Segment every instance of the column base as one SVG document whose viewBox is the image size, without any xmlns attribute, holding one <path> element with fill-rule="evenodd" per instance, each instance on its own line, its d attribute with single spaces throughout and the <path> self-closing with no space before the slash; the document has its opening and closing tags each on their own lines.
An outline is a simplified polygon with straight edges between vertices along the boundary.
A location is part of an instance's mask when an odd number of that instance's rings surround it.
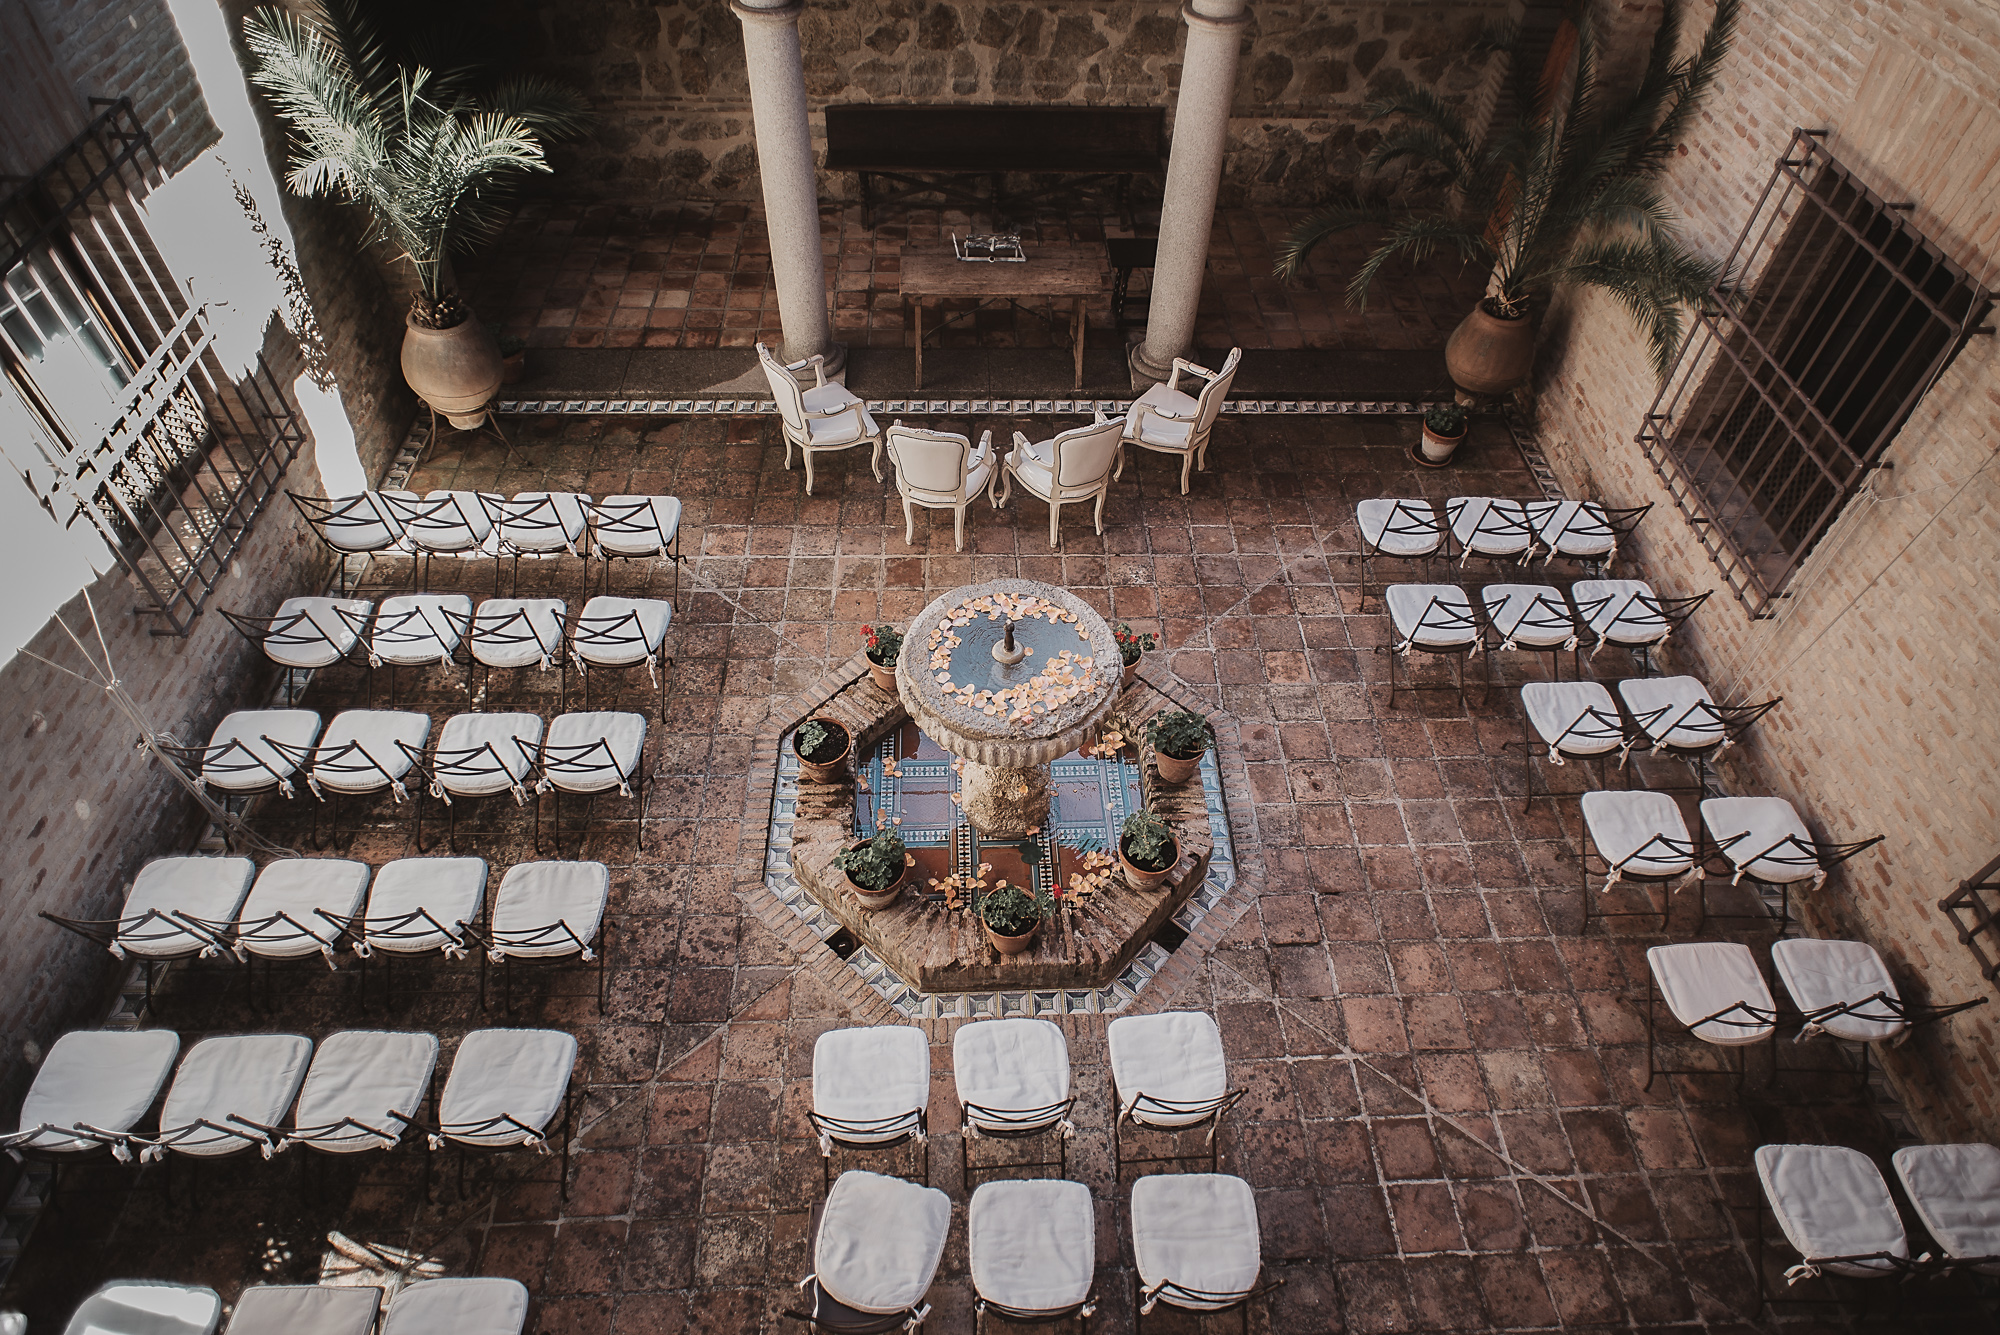
<svg viewBox="0 0 2000 1335">
<path fill-rule="evenodd" d="M 1141 393 L 1152 385 L 1165 382 L 1172 373 L 1173 357 L 1186 355 L 1187 349 L 1169 355 L 1164 365 L 1155 365 L 1146 352 L 1146 343 L 1143 337 L 1131 343 L 1128 349 L 1128 368 L 1131 389 L 1135 395 Z"/>
</svg>

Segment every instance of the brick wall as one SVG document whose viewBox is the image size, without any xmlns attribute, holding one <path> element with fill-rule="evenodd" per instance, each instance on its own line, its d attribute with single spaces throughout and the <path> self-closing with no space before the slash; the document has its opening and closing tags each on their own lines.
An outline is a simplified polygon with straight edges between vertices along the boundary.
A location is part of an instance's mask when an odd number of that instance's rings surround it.
<svg viewBox="0 0 2000 1335">
<path fill-rule="evenodd" d="M 1976 336 L 1919 406 L 1885 456 L 1895 467 L 1849 507 L 1776 617 L 1755 622 L 1723 591 L 1699 613 L 1678 654 L 1723 699 L 1785 698 L 1729 772 L 1733 791 L 1787 796 L 1820 835 L 1843 840 L 1883 833 L 1887 842 L 1844 868 L 1804 909 L 1815 934 L 1866 939 L 1883 951 L 1907 991 L 1946 1001 L 1992 994 L 1935 902 L 2000 850 L 1999 711 L 1992 706 L 2000 648 L 2000 340 Z M 2000 10 L 1926 2 L 1825 6 L 1809 0 L 1748 0 L 1737 50 L 1666 185 L 1694 243 L 1715 259 L 1733 243 L 1794 126 L 1829 129 L 1828 148 L 1886 199 L 1915 201 L 1912 221 L 1985 284 L 2000 287 L 2000 222 L 1992 208 L 1992 166 L 2000 153 Z M 1659 506 L 1640 529 L 1638 558 L 1657 587 L 1677 594 L 1724 586 L 1632 439 L 1655 390 L 1639 337 L 1611 301 L 1586 294 L 1551 311 L 1538 382 L 1538 434 L 1571 493 Z M 1919 1124 L 1931 1138 L 2000 1138 L 2000 1005 L 1990 1005 L 1931 1029 L 1887 1058 Z"/>
<path fill-rule="evenodd" d="M 213 143 L 219 134 L 205 109 L 195 77 L 165 0 L 108 0 L 102 4 L 73 0 L 28 0 L 28 6 L 60 65 L 79 94 L 85 97 L 132 97 L 139 119 L 153 133 L 156 150 L 168 175 L 172 175 Z"/>
</svg>

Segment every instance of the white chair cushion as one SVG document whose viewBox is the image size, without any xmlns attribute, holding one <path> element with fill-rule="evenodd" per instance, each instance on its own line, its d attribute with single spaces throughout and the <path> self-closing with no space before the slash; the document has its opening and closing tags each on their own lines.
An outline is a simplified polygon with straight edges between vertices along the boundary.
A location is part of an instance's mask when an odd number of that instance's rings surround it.
<svg viewBox="0 0 2000 1335">
<path fill-rule="evenodd" d="M 1722 852 L 1736 868 L 1753 878 L 1777 885 L 1812 879 L 1818 868 L 1813 856 L 1814 840 L 1791 804 L 1782 798 L 1767 797 L 1707 798 L 1700 805 L 1704 824 L 1718 845 L 1742 834 Z M 1773 858 L 1761 857 L 1768 852 Z"/>
<path fill-rule="evenodd" d="M 1034 446 L 1015 446 L 1006 456 L 1006 461 L 1013 470 L 1015 477 L 1028 491 L 1046 500 L 1054 489 L 1052 465 L 1034 453 Z"/>
<path fill-rule="evenodd" d="M 380 1303 L 382 1290 L 375 1286 L 338 1287 L 317 1285 L 255 1285 L 242 1289 L 231 1316 L 227 1335 L 371 1335 Z"/>
<path fill-rule="evenodd" d="M 434 776 L 446 792 L 454 796 L 477 797 L 504 791 L 520 783 L 528 774 L 532 759 L 539 750 L 545 725 L 540 715 L 521 713 L 467 713 L 455 715 L 446 723 L 433 758 L 434 766 L 446 767 Z M 481 746 L 490 746 L 490 750 L 473 752 Z"/>
<path fill-rule="evenodd" d="M 371 661 L 397 665 L 421 665 L 445 662 L 453 657 L 474 615 L 471 598 L 463 594 L 418 594 L 393 597 L 382 602 L 369 638 Z"/>
<path fill-rule="evenodd" d="M 271 744 L 275 743 L 297 752 L 311 748 L 320 733 L 322 721 L 316 711 L 297 709 L 236 711 L 224 717 L 212 733 L 201 779 L 213 788 L 234 791 L 262 789 L 289 778 L 298 767 L 293 756 Z"/>
<path fill-rule="evenodd" d="M 1691 850 L 1691 842 L 1677 803 L 1665 793 L 1641 790 L 1619 792 L 1596 790 L 1582 794 L 1581 809 L 1591 840 L 1603 860 L 1627 875 L 1661 878 L 1685 873 L 1694 866 L 1691 854 L 1671 850 L 1654 840 L 1661 835 Z"/>
<path fill-rule="evenodd" d="M 1426 556 L 1437 552 L 1442 545 L 1444 529 L 1428 501 L 1419 499 L 1368 499 L 1357 503 L 1356 512 L 1360 533 L 1366 544 L 1389 556 L 1410 558 Z"/>
<path fill-rule="evenodd" d="M 1094 1276 L 1094 1210 L 1089 1188 L 1080 1182 L 1049 1180 L 1007 1180 L 984 1183 L 973 1192 L 968 1211 L 970 1270 L 979 1297 L 1022 1312 L 1055 1312 L 1077 1307 L 1088 1298 Z"/>
<path fill-rule="evenodd" d="M 1142 1289 L 1148 1293 L 1164 1280 L 1187 1289 L 1218 1295 L 1244 1295 L 1254 1288 L 1261 1265 L 1260 1234 L 1254 1194 L 1247 1182 L 1229 1174 L 1152 1174 L 1135 1180 L 1130 1201 L 1134 1256 Z M 1167 1291 L 1160 1300 L 1191 1310 L 1215 1310 L 1231 1305 L 1228 1296 L 1205 1302 Z"/>
<path fill-rule="evenodd" d="M 422 1281 L 403 1289 L 389 1305 L 380 1335 L 520 1335 L 526 1324 L 529 1301 L 528 1290 L 517 1280 L 498 1278 L 447 1278 Z"/>
<path fill-rule="evenodd" d="M 454 940 L 420 918 L 406 924 L 400 921 L 422 908 L 442 927 L 455 932 L 460 923 L 478 923 L 488 871 L 485 860 L 475 857 L 421 857 L 394 860 L 384 865 L 375 876 L 368 903 L 365 942 L 371 948 L 402 954 L 418 954 L 443 947 Z"/>
<path fill-rule="evenodd" d="M 1149 447 L 1180 451 L 1187 450 L 1199 410 L 1199 403 L 1196 398 L 1160 382 L 1152 385 L 1136 399 L 1128 413 L 1125 431 L 1126 438 Z"/>
<path fill-rule="evenodd" d="M 221 1319 L 222 1304 L 218 1293 L 205 1287 L 179 1285 L 156 1281 L 109 1282 L 81 1304 L 65 1328 L 65 1335 L 213 1335 Z"/>
<path fill-rule="evenodd" d="M 1566 500 L 1530 505 L 1529 510 L 1536 535 L 1542 544 L 1566 556 L 1591 558 L 1605 555 L 1615 550 L 1616 534 L 1610 530 L 1607 517 L 1601 507 L 1593 503 Z"/>
<path fill-rule="evenodd" d="M 957 1095 L 962 1104 L 998 1111 L 1032 1112 L 1062 1104 L 1069 1097 L 1071 1070 L 1066 1040 L 1060 1028 L 1050 1021 L 1026 1018 L 1007 1018 L 962 1025 L 954 1035 L 953 1066 Z M 973 1107 L 967 1107 L 966 1116 L 974 1125 L 1003 1131 L 1020 1130 L 1053 1123 L 1062 1116 L 1059 1107 L 1037 1122 L 982 1117 Z"/>
<path fill-rule="evenodd" d="M 293 1103 L 307 1071 L 313 1046 L 303 1035 L 257 1034 L 208 1038 L 194 1045 L 181 1063 L 163 1106 L 159 1125 L 164 1136 L 202 1121 L 224 1126 L 239 1126 L 230 1115 L 265 1126 L 276 1126 Z M 202 1127 L 171 1141 L 171 1150 L 199 1157 L 219 1157 L 248 1149 L 262 1134 L 249 1127 L 240 1127 L 246 1136 L 227 1134 Z"/>
<path fill-rule="evenodd" d="M 312 597 L 286 599 L 273 617 L 274 638 L 265 638 L 262 649 L 272 661 L 288 667 L 307 669 L 323 668 L 337 662 L 355 647 L 375 605 L 364 600 Z"/>
<path fill-rule="evenodd" d="M 854 1145 L 893 1140 L 915 1128 L 915 1114 L 926 1109 L 930 1090 L 930 1052 L 923 1030 L 901 1024 L 827 1030 L 816 1039 L 813 1061 L 813 1111 L 845 1123 L 892 1123 L 879 1131 L 838 1130 L 838 1139 Z"/>
<path fill-rule="evenodd" d="M 79 1123 L 113 1134 L 128 1131 L 145 1115 L 165 1085 L 180 1049 L 179 1035 L 169 1030 L 144 1031 L 74 1031 L 59 1038 L 46 1055 L 23 1102 L 17 1131 L 28 1131 L 43 1125 L 68 1129 Z M 98 1142 L 47 1131 L 24 1144 L 46 1152 L 80 1152 L 98 1148 Z"/>
<path fill-rule="evenodd" d="M 1678 1020 L 1700 1039 L 1721 1046 L 1745 1046 L 1769 1037 L 1773 1028 L 1739 1009 L 1721 1018 L 1732 1023 L 1708 1020 L 1741 1002 L 1765 1014 L 1774 1013 L 1775 1005 L 1748 946 L 1732 942 L 1693 942 L 1651 947 L 1647 953 L 1649 967 L 1665 1002 Z"/>
<path fill-rule="evenodd" d="M 1481 497 L 1458 497 L 1447 501 L 1446 512 L 1454 538 L 1463 549 L 1484 556 L 1504 556 L 1521 554 L 1532 544 L 1533 538 L 1523 503 L 1516 500 Z"/>
<path fill-rule="evenodd" d="M 566 1032 L 541 1029 L 485 1029 L 468 1032 L 456 1052 L 440 1101 L 440 1123 L 449 1138 L 472 1146 L 521 1146 L 540 1139 L 562 1107 L 578 1054 L 578 1040 Z M 494 1121 L 506 1116 L 523 1125 Z"/>
<path fill-rule="evenodd" d="M 305 1142 L 327 1152 L 354 1152 L 377 1148 L 389 1149 L 399 1142 L 407 1123 L 391 1113 L 420 1118 L 438 1056 L 439 1042 L 433 1034 L 378 1031 L 342 1031 L 329 1036 L 319 1046 L 301 1090 L 293 1122 L 301 1131 L 328 1128 Z M 386 1139 L 352 1126 L 334 1128 L 346 1117 L 388 1134 Z"/>
<path fill-rule="evenodd" d="M 1190 1125 L 1209 1115 L 1205 1112 L 1176 1112 L 1134 1103 L 1140 1094 L 1175 1103 L 1195 1104 L 1221 1099 L 1227 1092 L 1227 1073 L 1220 1033 L 1211 1017 L 1199 1011 L 1174 1011 L 1151 1015 L 1115 1018 L 1107 1028 L 1108 1053 L 1120 1109 L 1133 1109 L 1133 1120 L 1161 1127 Z"/>
<path fill-rule="evenodd" d="M 682 513 L 682 503 L 678 498 L 669 496 L 614 495 L 593 506 L 597 518 L 596 543 L 600 552 L 620 556 L 652 556 L 664 554 L 675 538 Z"/>
<path fill-rule="evenodd" d="M 1522 688 L 1523 710 L 1530 725 L 1546 744 L 1557 745 L 1564 754 L 1582 756 L 1603 754 L 1617 749 L 1622 739 L 1622 723 L 1609 692 L 1599 682 L 1526 683 Z M 1599 717 L 1584 719 L 1585 713 L 1595 709 Z"/>
<path fill-rule="evenodd" d="M 561 956 L 587 950 L 599 930 L 608 898 L 608 869 L 600 862 L 545 861 L 516 864 L 506 872 L 495 898 L 490 929 L 495 949 L 516 957 Z M 569 930 L 548 931 L 560 922 Z"/>
<path fill-rule="evenodd" d="M 1894 1001 L 1900 996 L 1882 957 L 1872 946 L 1862 942 L 1808 938 L 1792 938 L 1775 941 L 1772 948 L 1773 961 L 1780 980 L 1802 1013 L 1833 1005 L 1862 1003 L 1879 993 Z M 1908 1028 L 1907 1022 L 1897 1019 L 1878 1020 L 1865 1017 L 1892 1014 L 1882 1002 L 1863 1006 L 1859 1015 L 1837 1013 L 1816 1022 L 1831 1035 L 1847 1041 L 1870 1042 L 1891 1038 Z"/>
<path fill-rule="evenodd" d="M 862 401 L 839 383 L 831 383 L 805 390 L 802 395 L 803 404 L 810 414 L 846 407 L 852 411 L 824 417 L 810 416 L 806 419 L 808 443 L 811 448 L 841 448 L 880 433 L 873 419 L 861 405 Z"/>
<path fill-rule="evenodd" d="M 1481 587 L 1479 601 L 1497 632 L 1516 646 L 1534 649 L 1572 645 L 1576 632 L 1569 608 L 1558 589 L 1545 585 L 1497 584 Z"/>
<path fill-rule="evenodd" d="M 646 738 L 646 717 L 630 712 L 595 711 L 560 714 L 551 722 L 545 742 L 543 768 L 553 786 L 570 793 L 591 793 L 617 789 L 621 781 L 637 774 Z M 600 740 L 606 743 L 610 758 L 601 750 L 575 755 L 571 748 L 586 747 Z"/>
<path fill-rule="evenodd" d="M 362 906 L 371 871 L 366 863 L 338 858 L 288 858 L 272 862 L 260 873 L 238 916 L 237 946 L 251 954 L 268 958 L 294 958 L 322 950 L 331 958 L 331 945 L 343 928 L 315 910 L 322 909 L 343 920 L 353 917 Z"/>
<path fill-rule="evenodd" d="M 1885 1181 L 1871 1158 L 1845 1146 L 1772 1144 L 1758 1147 L 1753 1156 L 1762 1187 L 1786 1239 L 1806 1260 L 1885 1253 L 1902 1258 L 1908 1255 L 1907 1237 Z M 1875 1260 L 1824 1267 L 1834 1273 L 1856 1277 L 1880 1277 L 1891 1270 L 1888 1261 Z"/>
<path fill-rule="evenodd" d="M 1633 580 L 1581 580 L 1572 584 L 1571 595 L 1577 607 L 1586 614 L 1586 625 L 1593 634 L 1618 644 L 1633 645 L 1656 643 L 1666 637 L 1670 626 L 1654 608 L 1638 600 L 1642 598 L 1658 601 L 1650 583 Z"/>
<path fill-rule="evenodd" d="M 827 1195 L 814 1248 L 814 1270 L 820 1287 L 833 1299 L 860 1312 L 891 1314 L 920 1304 L 934 1277 L 950 1229 L 951 1202 L 944 1192 L 892 1177 L 861 1171 L 843 1172 Z"/>
<path fill-rule="evenodd" d="M 388 548 L 402 537 L 402 526 L 394 517 L 389 505 L 379 498 L 389 495 L 411 503 L 417 499 L 414 493 L 401 490 L 382 493 L 369 492 L 332 501 L 331 516 L 320 531 L 327 545 L 343 552 L 372 552 Z"/>
<path fill-rule="evenodd" d="M 1891 1161 L 1922 1224 L 1942 1249 L 1952 1257 L 1961 1258 L 2000 1255 L 2000 1148 L 1982 1143 L 1907 1146 L 1896 1151 Z M 1981 1273 L 1995 1273 L 1999 1266 L 1979 1267 Z"/>
<path fill-rule="evenodd" d="M 520 668 L 537 665 L 547 669 L 561 646 L 567 611 L 565 600 L 496 598 L 484 600 L 478 607 L 472 626 L 471 652 L 474 659 L 487 667 Z"/>
<path fill-rule="evenodd" d="M 571 640 L 573 652 L 587 666 L 622 667 L 638 664 L 658 652 L 672 619 L 673 605 L 666 600 L 626 598 L 605 595 L 594 597 L 586 604 Z"/>
<path fill-rule="evenodd" d="M 584 531 L 586 510 L 591 498 L 581 493 L 532 491 L 519 493 L 502 508 L 495 509 L 502 516 L 497 535 L 508 547 L 524 552 L 573 552 Z"/>
<path fill-rule="evenodd" d="M 123 906 L 120 918 L 128 923 L 152 910 L 162 915 L 131 926 L 116 937 L 115 946 L 127 955 L 171 957 L 198 952 L 209 945 L 208 940 L 176 925 L 173 915 L 177 910 L 204 922 L 233 922 L 248 893 L 256 874 L 255 864 L 246 858 L 186 856 L 157 859 L 142 867 Z"/>
<path fill-rule="evenodd" d="M 492 524 L 480 492 L 437 490 L 424 495 L 417 514 L 405 518 L 405 538 L 417 549 L 438 553 L 451 553 L 478 550 L 491 533 Z M 456 504 L 436 505 L 447 497 L 453 498 Z M 504 498 L 488 492 L 487 497 L 496 501 Z"/>
<path fill-rule="evenodd" d="M 1465 591 L 1457 586 L 1438 584 L 1397 584 L 1386 587 L 1385 599 L 1399 642 L 1414 637 L 1418 646 L 1449 647 L 1471 644 L 1478 638 L 1478 625 L 1471 618 L 1471 603 Z"/>
<path fill-rule="evenodd" d="M 404 779 L 414 762 L 412 756 L 421 754 L 429 738 L 431 723 L 429 714 L 386 710 L 348 710 L 336 715 L 320 739 L 310 779 L 321 788 L 349 794 L 372 792 Z"/>
<path fill-rule="evenodd" d="M 1696 750 L 1718 745 L 1725 735 L 1712 711 L 1697 706 L 1714 704 L 1705 686 L 1693 676 L 1632 678 L 1618 682 L 1619 696 L 1652 741 L 1672 747 Z M 1646 716 L 1664 707 L 1666 712 L 1649 723 Z"/>
</svg>

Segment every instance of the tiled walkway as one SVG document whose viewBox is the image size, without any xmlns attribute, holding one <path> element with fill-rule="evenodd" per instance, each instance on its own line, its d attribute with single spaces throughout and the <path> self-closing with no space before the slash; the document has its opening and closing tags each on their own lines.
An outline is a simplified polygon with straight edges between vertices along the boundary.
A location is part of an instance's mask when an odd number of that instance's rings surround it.
<svg viewBox="0 0 2000 1335">
<path fill-rule="evenodd" d="M 1529 474 L 1503 433 L 1486 422 L 1451 473 L 1413 470 L 1408 420 L 1227 421 L 1191 496 L 1180 497 L 1173 461 L 1142 454 L 1113 495 L 1102 540 L 1075 516 L 1052 554 L 1038 505 L 972 512 L 968 552 L 953 553 L 948 516 L 922 514 L 917 547 L 904 545 L 900 507 L 859 456 L 829 458 L 814 497 L 783 467 L 774 421 L 543 420 L 516 423 L 515 467 L 485 441 L 447 440 L 416 485 L 676 494 L 684 499 L 687 552 L 665 726 L 653 723 L 641 853 L 628 802 L 602 801 L 583 852 L 612 866 L 611 1003 L 600 1019 L 584 971 L 522 972 L 519 1020 L 579 1033 L 589 1088 L 566 1202 L 551 1160 L 527 1154 L 475 1162 L 460 1199 L 447 1157 L 424 1197 L 416 1152 L 330 1165 L 296 1149 L 269 1164 L 247 1155 L 204 1171 L 199 1209 L 163 1197 L 159 1170 L 92 1165 L 33 1239 L 9 1297 L 49 1330 L 103 1277 L 136 1274 L 216 1284 L 314 1279 L 327 1230 L 436 1255 L 452 1273 L 519 1276 L 535 1293 L 532 1330 L 581 1334 L 774 1331 L 810 1261 L 808 1225 L 821 1171 L 806 1120 L 812 1042 L 824 1029 L 874 1018 L 830 952 L 796 953 L 753 907 L 770 793 L 750 780 L 788 699 L 856 651 L 860 623 L 907 618 L 943 589 L 1009 575 L 1055 581 L 1166 642 L 1146 671 L 1173 678 L 1219 711 L 1241 890 L 1215 912 L 1220 941 L 1185 957 L 1180 990 L 1142 1003 L 1209 1010 L 1221 1024 L 1232 1082 L 1251 1091 L 1223 1133 L 1222 1166 L 1256 1185 L 1267 1274 L 1287 1282 L 1251 1314 L 1252 1331 L 1760 1329 L 1748 1256 L 1755 1145 L 1776 1139 L 1884 1149 L 1884 1127 L 1819 1048 L 1783 1044 L 1776 1083 L 1761 1047 L 1742 1095 L 1719 1076 L 1645 1078 L 1644 949 L 1659 937 L 1580 929 L 1574 798 L 1523 813 L 1516 684 L 1546 664 L 1505 655 L 1490 700 L 1436 689 L 1390 704 L 1380 598 L 1361 589 L 1353 502 L 1376 495 L 1531 494 Z M 428 1028 L 454 1039 L 479 1022 L 472 962 L 398 971 L 402 1001 L 362 1011 L 350 964 L 331 975 L 315 960 L 279 972 L 273 1012 L 248 1010 L 234 968 L 178 970 L 157 1021 L 185 1031 Z M 1065 1018 L 1081 1095 L 1070 1169 L 1096 1196 L 1099 1331 L 1130 1331 L 1129 1184 L 1113 1183 L 1102 1018 Z M 953 1195 L 955 1220 L 927 1330 L 965 1333 L 972 1324 L 948 1024 L 933 1024 L 932 1181 Z M 533 856 L 525 813 L 503 798 L 466 813 L 459 846 L 503 870 Z M 407 824 L 381 806 L 342 852 L 375 864 L 412 853 Z M 556 675 L 495 673 L 489 706 L 558 710 Z M 403 699 L 440 717 L 469 707 L 457 677 L 402 683 Z M 327 713 L 361 699 L 362 670 L 324 673 L 304 702 Z M 522 568 L 521 588 L 577 599 L 579 570 L 569 561 Z M 265 803 L 263 829 L 303 842 L 304 797 Z M 438 563 L 432 584 L 490 592 L 491 569 Z M 1148 1330 L 1235 1329 L 1161 1311 Z M 1714 1060 L 1714 1050 L 1675 1043 L 1676 1064 Z M 654 697 L 635 676 L 624 707 L 645 710 Z M 1690 933 L 1694 907 L 1681 901 L 1673 932 Z M 1925 1328 L 1906 1301 L 1893 1329 Z M 1967 1330 L 1964 1308 L 1931 1328 Z M 1583 766 L 1550 772 L 1574 790 Z M 1599 675 L 1633 670 L 1608 652 Z"/>
<path fill-rule="evenodd" d="M 540 348 L 728 348 L 777 339 L 779 326 L 767 236 L 755 205 L 691 203 L 643 211 L 626 206 L 529 203 L 484 255 L 460 263 L 465 288 L 482 317 Z M 1442 256 L 1420 267 L 1391 266 L 1366 311 L 1344 303 L 1344 285 L 1367 248 L 1357 234 L 1333 238 L 1316 250 L 1307 273 L 1289 285 L 1269 276 L 1277 246 L 1302 210 L 1224 210 L 1217 215 L 1196 338 L 1201 347 L 1437 349 L 1483 290 L 1485 275 Z M 861 227 L 860 208 L 826 205 L 821 220 L 837 337 L 855 346 L 904 347 L 909 337 L 897 286 L 903 245 L 948 245 L 947 237 L 991 226 L 960 212 L 924 208 L 886 213 L 872 232 Z M 1066 324 L 1053 333 L 1043 318 L 997 306 L 943 332 L 942 347 L 1047 347 L 1067 338 Z M 1093 243 L 1134 234 L 1113 215 L 1046 215 L 1022 232 L 1029 247 Z M 1103 298 L 1088 305 L 1094 345 L 1111 335 L 1109 283 Z M 1142 269 L 1133 278 L 1134 307 L 1143 304 L 1150 277 Z"/>
</svg>

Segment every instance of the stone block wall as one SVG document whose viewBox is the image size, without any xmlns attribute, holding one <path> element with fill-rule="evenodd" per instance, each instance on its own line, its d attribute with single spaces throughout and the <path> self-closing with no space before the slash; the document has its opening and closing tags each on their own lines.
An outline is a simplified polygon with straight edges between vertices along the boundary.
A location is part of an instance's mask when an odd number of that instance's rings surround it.
<svg viewBox="0 0 2000 1335">
<path fill-rule="evenodd" d="M 807 0 L 800 26 L 808 101 L 814 111 L 829 103 L 1045 103 L 1174 105 L 1185 33 L 1175 0 Z M 664 202 L 682 198 L 756 198 L 758 183 L 740 24 L 723 0 L 523 0 L 511 16 L 514 49 L 545 52 L 539 67 L 586 89 L 602 120 L 590 143 L 556 150 L 557 176 L 542 188 L 560 194 Z M 1374 135 L 1363 115 L 1366 102 L 1406 79 L 1437 90 L 1454 103 L 1475 96 L 1496 62 L 1471 49 L 1485 27 L 1507 16 L 1507 0 L 1413 0 L 1407 3 L 1281 3 L 1253 0 L 1244 37 L 1222 202 L 1315 202 L 1333 188 L 1349 186 Z M 854 180 L 845 174 L 821 179 L 822 198 L 852 199 Z"/>
<path fill-rule="evenodd" d="M 1848 865 L 1803 906 L 1814 934 L 1871 941 L 1909 992 L 1945 1002 L 1995 994 L 1935 904 L 2000 850 L 2000 711 L 1992 704 L 2000 668 L 2000 339 L 1975 335 L 1901 430 L 1869 492 L 1852 501 L 1773 618 L 1755 621 L 1735 602 L 1632 438 L 1655 391 L 1640 337 L 1613 303 L 1592 294 L 1553 312 L 1540 363 L 1538 435 L 1570 491 L 1622 504 L 1657 503 L 1639 532 L 1639 560 L 1659 588 L 1677 594 L 1717 589 L 1677 651 L 1720 699 L 1785 698 L 1729 773 L 1732 791 L 1788 797 L 1820 836 L 1844 840 L 1885 833 L 1887 842 Z M 1912 222 L 1988 287 L 2000 287 L 2000 222 L 1993 209 L 1992 165 L 2000 152 L 2000 11 L 1866 0 L 1832 11 L 1809 0 L 1748 0 L 1736 52 L 1666 184 L 1700 250 L 1720 259 L 1743 226 L 1794 126 L 1829 129 L 1828 148 L 1886 199 L 1915 201 Z M 1931 1139 L 2000 1138 L 2000 1003 L 1935 1026 L 1886 1058 L 1919 1125 Z"/>
</svg>

